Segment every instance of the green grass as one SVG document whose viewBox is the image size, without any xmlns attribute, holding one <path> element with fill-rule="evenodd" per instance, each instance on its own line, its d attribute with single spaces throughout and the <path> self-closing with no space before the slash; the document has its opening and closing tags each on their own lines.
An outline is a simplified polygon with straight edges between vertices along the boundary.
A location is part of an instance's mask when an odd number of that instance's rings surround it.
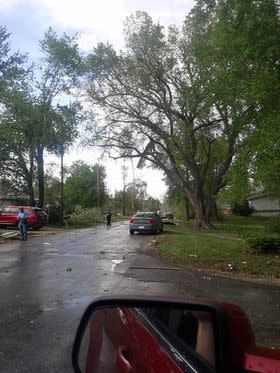
<svg viewBox="0 0 280 373">
<path fill-rule="evenodd" d="M 250 253 L 248 245 L 242 237 L 255 233 L 266 232 L 269 225 L 269 218 L 245 217 L 229 217 L 224 220 L 215 224 L 215 229 L 209 232 L 203 232 L 195 229 L 192 222 L 179 226 L 164 226 L 165 233 L 161 236 L 159 245 L 157 249 L 160 255 L 171 260 L 174 263 L 202 270 L 232 273 L 238 275 L 250 275 L 275 279 L 280 277 L 280 256 L 276 255 L 259 255 Z M 230 269 L 229 265 L 233 266 L 234 270 Z"/>
</svg>

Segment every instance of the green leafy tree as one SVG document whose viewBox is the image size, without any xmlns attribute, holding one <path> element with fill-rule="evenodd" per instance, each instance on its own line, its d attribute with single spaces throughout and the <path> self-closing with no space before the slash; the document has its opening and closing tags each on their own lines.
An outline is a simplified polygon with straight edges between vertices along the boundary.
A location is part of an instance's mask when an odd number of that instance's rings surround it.
<svg viewBox="0 0 280 373">
<path fill-rule="evenodd" d="M 90 103 L 96 115 L 92 143 L 105 148 L 111 157 L 140 157 L 163 170 L 177 188 L 185 194 L 193 207 L 197 227 L 207 229 L 211 227 L 211 219 L 218 193 L 227 184 L 227 173 L 232 161 L 248 138 L 259 128 L 268 110 L 273 110 L 269 97 L 276 104 L 279 98 L 279 90 L 272 88 L 273 94 L 266 95 L 279 71 L 278 56 L 279 50 L 279 26 L 277 10 L 273 0 L 262 2 L 258 1 L 246 2 L 240 0 L 220 1 L 200 0 L 187 18 L 181 30 L 170 26 L 168 34 L 145 13 L 139 12 L 127 19 L 125 28 L 126 50 L 119 54 L 110 45 L 99 44 L 88 58 L 88 73 L 85 89 Z M 253 31 L 257 31 L 257 42 L 251 43 Z M 275 70 L 272 79 L 267 75 L 270 67 Z M 258 50 L 262 46 L 262 57 Z M 103 117 L 99 120 L 101 109 Z"/>
<path fill-rule="evenodd" d="M 0 141 L 2 150 L 1 155 L 1 166 L 0 173 L 11 181 L 13 185 L 22 185 L 22 193 L 28 194 L 29 198 L 29 202 L 31 206 L 35 206 L 33 183 L 34 183 L 35 169 L 34 159 L 35 155 L 35 146 L 33 142 L 32 118 L 32 105 L 26 96 L 26 92 L 22 91 L 14 91 L 12 95 L 6 96 L 4 100 L 5 105 L 5 109 L 3 110 L 0 125 Z"/>
<path fill-rule="evenodd" d="M 23 77 L 25 77 L 28 72 L 28 69 L 26 69 L 25 63 L 27 59 L 26 55 L 19 52 L 11 53 L 9 38 L 10 35 L 5 27 L 0 25 L 0 103 L 4 105 L 3 99 L 8 95 L 12 93 L 14 89 L 22 88 Z"/>
<path fill-rule="evenodd" d="M 61 182 L 59 178 L 53 176 L 47 172 L 45 174 L 45 206 L 46 211 L 48 214 L 48 222 L 51 224 L 62 224 L 63 220 L 61 214 Z"/>
<path fill-rule="evenodd" d="M 23 141 L 22 136 L 17 136 L 14 129 L 16 125 L 16 121 L 14 115 L 8 114 L 9 104 L 12 101 L 21 103 L 21 97 L 26 88 L 26 78 L 29 74 L 29 69 L 26 65 L 27 59 L 25 55 L 19 52 L 11 54 L 9 38 L 10 35 L 4 26 L 0 26 L 0 103 L 1 107 L 0 116 L 0 176 L 5 185 L 10 185 L 10 190 L 14 190 L 15 194 L 21 194 L 28 191 L 28 182 L 30 171 L 28 165 L 28 157 L 23 150 Z"/>
<path fill-rule="evenodd" d="M 22 182 L 24 189 L 28 193 L 31 205 L 35 205 L 34 194 L 34 179 L 36 174 L 38 180 L 39 206 L 43 208 L 44 202 L 44 150 L 60 155 L 62 162 L 64 153 L 78 135 L 77 126 L 80 119 L 80 106 L 74 102 L 64 106 L 58 103 L 62 94 L 70 94 L 71 87 L 75 84 L 77 77 L 77 66 L 80 61 L 75 37 L 71 38 L 65 35 L 59 38 L 51 28 L 45 35 L 41 45 L 44 56 L 38 72 L 31 68 L 24 70 L 22 66 L 25 61 L 25 57 L 18 54 L 9 57 L 9 49 L 6 40 L 8 36 L 4 29 L 0 29 L 0 56 L 2 60 L 0 82 L 0 91 L 3 87 L 1 99 L 3 106 L 0 125 L 0 145 L 3 150 L 0 157 L 1 172 L 16 183 Z M 15 78 L 12 85 L 7 84 L 12 77 Z M 63 192 L 63 179 L 60 186 Z M 63 161 L 61 169 L 63 171 Z"/>
<path fill-rule="evenodd" d="M 279 4 L 274 0 L 245 2 L 240 0 L 221 2 L 218 12 L 219 21 L 213 32 L 213 38 L 217 47 L 215 51 L 218 55 L 220 63 L 228 72 L 226 86 L 230 101 L 234 95 L 241 97 L 242 106 L 246 107 L 248 120 L 250 124 L 244 129 L 238 142 L 233 164 L 230 168 L 227 176 L 228 186 L 223 196 L 227 196 L 230 203 L 244 204 L 250 194 L 262 191 L 268 195 L 280 196 L 280 172 L 279 155 L 280 137 L 279 126 L 280 82 L 279 78 L 280 74 L 279 62 L 280 58 L 280 39 Z M 215 91 L 222 90 L 222 84 L 218 86 L 212 86 Z M 205 60 L 208 64 L 211 57 L 205 56 Z"/>
<path fill-rule="evenodd" d="M 72 211 L 78 206 L 85 208 L 97 207 L 101 207 L 106 200 L 107 196 L 105 181 L 106 176 L 104 167 L 97 164 L 91 166 L 82 161 L 75 161 L 69 170 L 69 175 L 65 182 L 64 195 L 66 209 Z"/>
<path fill-rule="evenodd" d="M 47 149 L 53 149 L 57 151 L 56 145 L 61 149 L 75 139 L 73 128 L 73 107 L 65 107 L 58 106 L 56 111 L 53 107 L 55 100 L 58 100 L 61 95 L 69 95 L 77 80 L 79 70 L 81 62 L 77 44 L 77 38 L 68 36 L 65 34 L 60 38 L 50 27 L 40 44 L 44 56 L 40 67 L 41 73 L 41 78 L 37 83 L 36 106 L 37 121 L 35 122 L 34 137 L 36 140 L 36 155 L 38 179 L 39 197 L 39 206 L 44 206 L 44 151 Z M 58 135 L 53 138 L 53 134 Z"/>
</svg>

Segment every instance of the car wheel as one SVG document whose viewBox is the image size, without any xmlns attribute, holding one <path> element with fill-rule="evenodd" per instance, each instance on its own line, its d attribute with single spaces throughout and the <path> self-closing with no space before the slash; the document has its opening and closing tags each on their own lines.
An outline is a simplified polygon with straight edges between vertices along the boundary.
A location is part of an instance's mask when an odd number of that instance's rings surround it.
<svg viewBox="0 0 280 373">
<path fill-rule="evenodd" d="M 130 234 L 133 235 L 134 234 L 134 230 L 130 230 Z"/>
</svg>

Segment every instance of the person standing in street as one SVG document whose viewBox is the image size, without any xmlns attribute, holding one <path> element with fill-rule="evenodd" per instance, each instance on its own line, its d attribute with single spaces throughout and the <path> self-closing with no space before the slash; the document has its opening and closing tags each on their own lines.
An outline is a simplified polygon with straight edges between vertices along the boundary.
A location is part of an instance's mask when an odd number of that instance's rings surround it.
<svg viewBox="0 0 280 373">
<path fill-rule="evenodd" d="M 18 227 L 21 234 L 21 240 L 27 240 L 27 213 L 25 212 L 23 207 L 20 208 L 17 218 L 18 220 Z"/>
<path fill-rule="evenodd" d="M 111 224 L 112 214 L 110 208 L 107 213 L 106 219 L 107 221 L 107 227 L 111 226 Z"/>
</svg>

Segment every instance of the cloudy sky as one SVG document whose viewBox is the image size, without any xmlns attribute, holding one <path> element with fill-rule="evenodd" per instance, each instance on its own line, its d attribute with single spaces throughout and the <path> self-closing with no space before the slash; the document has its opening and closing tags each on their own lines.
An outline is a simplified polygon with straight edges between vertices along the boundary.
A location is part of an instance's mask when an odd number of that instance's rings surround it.
<svg viewBox="0 0 280 373">
<path fill-rule="evenodd" d="M 109 41 L 118 50 L 123 48 L 123 38 L 122 31 L 124 18 L 138 10 L 145 10 L 153 17 L 154 21 L 158 21 L 165 26 L 172 24 L 181 24 L 185 16 L 190 10 L 194 4 L 195 0 L 81 0 L 77 1 L 69 0 L 0 0 L 0 16 L 1 24 L 6 26 L 11 34 L 10 38 L 13 48 L 28 52 L 31 59 L 36 60 L 39 56 L 38 42 L 49 25 L 59 33 L 65 32 L 70 35 L 77 32 L 80 37 L 80 47 L 86 51 L 91 49 L 100 41 Z M 140 177 L 148 182 L 148 193 L 157 198 L 162 198 L 166 188 L 162 180 L 163 174 L 149 169 L 142 170 L 135 170 L 135 177 Z M 116 189 L 121 189 L 122 183 L 120 168 L 123 162 L 115 162 L 102 159 L 101 163 L 106 166 L 108 187 L 112 192 Z M 97 151 L 89 151 L 79 148 L 68 154 L 66 163 L 70 164 L 77 159 L 83 159 L 90 163 L 95 163 L 99 158 Z M 130 168 L 130 178 L 132 178 L 131 162 L 126 163 Z"/>
</svg>

